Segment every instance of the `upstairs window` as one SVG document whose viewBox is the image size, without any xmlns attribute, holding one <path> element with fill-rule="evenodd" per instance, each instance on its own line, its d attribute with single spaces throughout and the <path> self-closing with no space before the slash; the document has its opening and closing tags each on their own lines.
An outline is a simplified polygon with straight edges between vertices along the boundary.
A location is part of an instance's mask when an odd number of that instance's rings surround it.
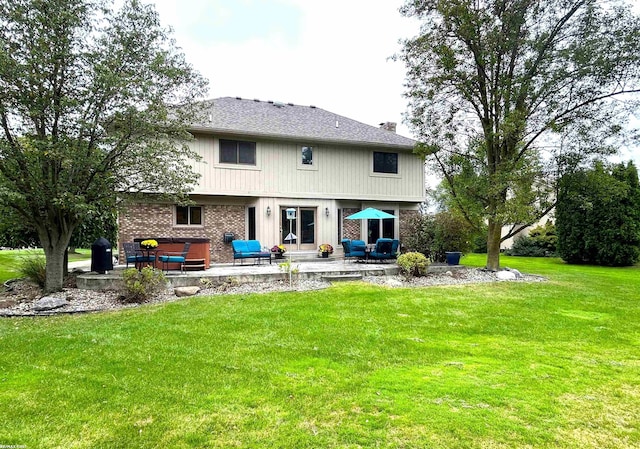
<svg viewBox="0 0 640 449">
<path fill-rule="evenodd" d="M 318 159 L 318 147 L 305 144 L 297 146 L 298 153 L 297 158 L 297 170 L 306 170 L 317 171 L 319 166 Z"/>
<path fill-rule="evenodd" d="M 373 152 L 373 173 L 379 173 L 398 174 L 398 153 L 377 152 Z"/>
<path fill-rule="evenodd" d="M 220 145 L 220 163 L 238 164 L 247 165 L 256 165 L 256 142 L 229 140 L 220 139 L 219 143 Z"/>
<path fill-rule="evenodd" d="M 176 225 L 193 225 L 197 226 L 202 225 L 202 206 L 176 206 Z"/>
<path fill-rule="evenodd" d="M 301 161 L 302 165 L 313 165 L 313 147 L 309 146 L 302 146 L 301 149 Z"/>
</svg>

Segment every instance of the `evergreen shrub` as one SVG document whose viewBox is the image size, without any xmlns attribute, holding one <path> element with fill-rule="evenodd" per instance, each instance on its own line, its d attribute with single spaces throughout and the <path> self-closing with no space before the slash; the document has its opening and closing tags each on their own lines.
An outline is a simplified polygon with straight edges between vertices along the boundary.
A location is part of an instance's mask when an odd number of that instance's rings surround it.
<svg viewBox="0 0 640 449">
<path fill-rule="evenodd" d="M 565 175 L 560 181 L 556 214 L 556 223 L 558 239 L 558 253 L 567 263 L 585 263 L 612 266 L 630 266 L 640 259 L 640 184 L 637 171 L 633 163 L 629 163 L 606 166 L 602 163 L 598 163 L 591 169 L 581 169 Z"/>
<path fill-rule="evenodd" d="M 522 235 L 515 238 L 512 247 L 506 251 L 506 255 L 516 256 L 539 257 L 551 257 L 556 255 L 556 251 L 557 239 L 555 227 L 551 221 L 547 221 L 546 224 L 537 226 L 529 231 L 529 235 Z"/>
<path fill-rule="evenodd" d="M 428 259 L 426 258 L 424 254 L 416 252 L 410 252 L 399 255 L 397 259 L 397 265 L 399 266 L 401 274 L 406 278 L 416 277 L 421 276 L 426 274 L 429 263 Z"/>
</svg>

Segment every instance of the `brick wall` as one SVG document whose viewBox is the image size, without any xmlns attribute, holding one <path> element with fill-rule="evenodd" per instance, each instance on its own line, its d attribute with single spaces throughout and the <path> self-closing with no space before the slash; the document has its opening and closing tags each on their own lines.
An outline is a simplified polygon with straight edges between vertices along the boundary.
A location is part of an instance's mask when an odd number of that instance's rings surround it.
<svg viewBox="0 0 640 449">
<path fill-rule="evenodd" d="M 211 242 L 211 261 L 216 263 L 233 262 L 233 256 L 231 245 L 223 243 L 223 233 L 228 232 L 233 232 L 237 238 L 245 238 L 245 207 L 241 205 L 203 205 L 204 227 L 173 227 L 173 204 L 136 204 L 131 206 L 119 216 L 119 242 L 129 242 L 136 238 L 172 237 L 197 238 L 209 238 Z M 120 257 L 124 258 L 124 254 L 120 250 Z"/>
<path fill-rule="evenodd" d="M 344 208 L 342 210 L 343 224 L 342 222 L 343 232 L 343 238 L 348 239 L 355 239 L 357 240 L 361 238 L 361 224 L 362 220 L 350 220 L 343 218 L 349 216 L 359 211 L 361 209 L 353 208 Z"/>
<path fill-rule="evenodd" d="M 205 228 L 207 231 L 207 237 L 211 238 L 212 261 L 219 263 L 228 263 L 233 262 L 233 251 L 230 243 L 226 244 L 222 241 L 224 232 L 232 232 L 236 239 L 244 239 L 248 236 L 245 235 L 246 230 L 245 221 L 246 217 L 245 212 L 245 206 L 239 205 L 214 205 L 205 207 Z"/>
</svg>

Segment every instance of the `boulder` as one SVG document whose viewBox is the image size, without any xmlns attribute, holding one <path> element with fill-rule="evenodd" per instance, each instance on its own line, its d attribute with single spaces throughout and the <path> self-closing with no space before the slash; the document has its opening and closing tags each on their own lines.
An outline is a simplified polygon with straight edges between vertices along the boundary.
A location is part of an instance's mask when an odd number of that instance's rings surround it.
<svg viewBox="0 0 640 449">
<path fill-rule="evenodd" d="M 64 306 L 70 304 L 66 299 L 53 297 L 43 297 L 33 303 L 33 310 L 38 311 L 44 311 L 56 309 Z"/>
<path fill-rule="evenodd" d="M 516 278 L 517 279 L 521 279 L 523 276 L 520 271 L 516 269 L 512 269 L 508 267 L 505 267 L 505 270 L 515 274 Z"/>
<path fill-rule="evenodd" d="M 200 288 L 196 286 L 190 286 L 186 287 L 176 287 L 174 290 L 174 294 L 178 297 L 183 297 L 196 295 L 200 290 Z"/>
<path fill-rule="evenodd" d="M 511 281 L 516 280 L 516 274 L 510 271 L 502 270 L 504 271 L 498 271 L 496 274 L 496 278 L 501 281 Z"/>
</svg>

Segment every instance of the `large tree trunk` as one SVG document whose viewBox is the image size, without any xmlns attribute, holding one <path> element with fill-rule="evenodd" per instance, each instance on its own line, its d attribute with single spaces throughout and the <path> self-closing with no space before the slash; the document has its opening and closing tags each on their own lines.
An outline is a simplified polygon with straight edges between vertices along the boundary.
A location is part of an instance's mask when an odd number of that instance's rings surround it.
<svg viewBox="0 0 640 449">
<path fill-rule="evenodd" d="M 58 231 L 57 235 L 52 235 L 48 233 L 39 233 L 42 246 L 45 253 L 46 261 L 46 274 L 44 292 L 49 293 L 63 290 L 64 274 L 66 270 L 65 259 L 65 254 L 71 238 L 71 232 L 66 233 Z"/>
<path fill-rule="evenodd" d="M 488 223 L 487 252 L 487 256 L 486 269 L 493 271 L 498 271 L 500 267 L 500 248 L 502 227 L 501 223 L 496 222 L 494 218 L 489 218 Z"/>
</svg>

